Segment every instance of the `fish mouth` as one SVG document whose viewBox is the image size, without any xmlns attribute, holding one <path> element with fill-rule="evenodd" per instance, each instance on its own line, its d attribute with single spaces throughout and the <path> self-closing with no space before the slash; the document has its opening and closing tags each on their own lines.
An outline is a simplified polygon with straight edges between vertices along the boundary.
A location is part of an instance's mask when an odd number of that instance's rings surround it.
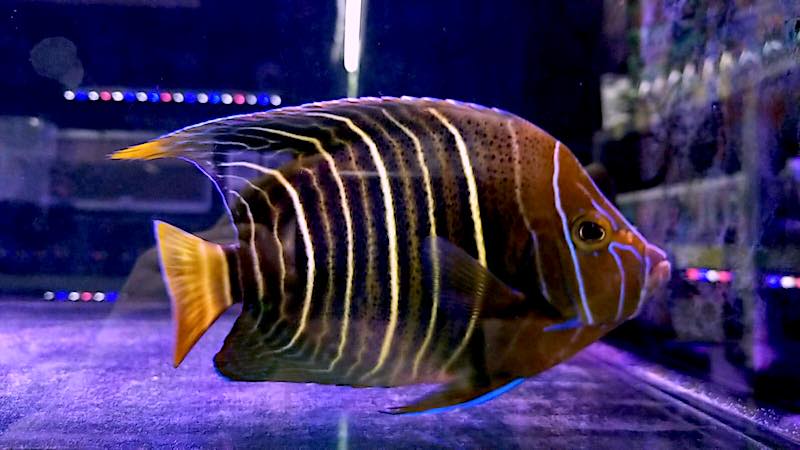
<svg viewBox="0 0 800 450">
<path fill-rule="evenodd" d="M 657 247 L 651 245 L 647 245 L 646 252 L 646 257 L 649 263 L 650 269 L 646 279 L 645 292 L 650 296 L 655 292 L 663 288 L 671 278 L 671 265 L 666 258 L 666 253 Z"/>
<path fill-rule="evenodd" d="M 665 286 L 671 277 L 671 265 L 667 260 L 657 263 L 656 265 L 651 271 L 648 283 L 647 289 L 650 293 Z"/>
</svg>

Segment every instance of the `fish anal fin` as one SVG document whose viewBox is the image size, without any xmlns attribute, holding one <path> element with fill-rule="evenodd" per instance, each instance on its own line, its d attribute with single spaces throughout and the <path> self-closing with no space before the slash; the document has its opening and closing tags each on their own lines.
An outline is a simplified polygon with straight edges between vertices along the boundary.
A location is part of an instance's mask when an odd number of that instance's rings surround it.
<svg viewBox="0 0 800 450">
<path fill-rule="evenodd" d="M 267 334 L 256 324 L 260 321 L 250 312 L 243 310 L 227 337 L 221 349 L 214 357 L 214 365 L 219 374 L 231 380 L 238 381 L 312 382 L 329 384 L 337 382 L 336 373 L 324 370 L 328 363 L 316 363 L 311 360 L 313 348 L 312 342 L 305 336 L 301 336 L 293 346 L 285 347 L 291 338 L 293 328 L 285 323 L 278 323 L 276 327 Z"/>
<path fill-rule="evenodd" d="M 420 414 L 431 414 L 450 411 L 456 409 L 464 409 L 484 403 L 505 393 L 520 385 L 524 380 L 524 378 L 497 380 L 486 386 L 478 386 L 466 384 L 459 382 L 452 382 L 441 389 L 425 396 L 413 403 L 405 406 L 391 408 L 382 412 L 393 414 L 415 415 Z"/>
<path fill-rule="evenodd" d="M 433 278 L 438 276 L 443 310 L 464 313 L 469 317 L 476 315 L 483 317 L 507 317 L 525 307 L 525 298 L 523 294 L 515 290 L 500 280 L 474 258 L 460 248 L 440 237 L 426 239 L 424 246 L 424 254 L 428 272 Z"/>
<path fill-rule="evenodd" d="M 274 368 L 275 363 L 274 358 L 261 358 L 257 356 L 266 350 L 262 339 L 258 339 L 260 333 L 257 328 L 253 317 L 246 311 L 242 311 L 241 315 L 238 317 L 219 352 L 214 356 L 214 365 L 219 374 L 231 380 L 238 381 L 267 381 Z"/>
<path fill-rule="evenodd" d="M 174 366 L 177 367 L 200 338 L 224 311 L 232 305 L 228 266 L 225 252 L 222 246 L 209 242 L 161 221 L 155 221 L 154 225 L 157 241 L 162 271 L 172 304 L 173 317 L 176 329 L 176 337 L 174 359 Z"/>
</svg>

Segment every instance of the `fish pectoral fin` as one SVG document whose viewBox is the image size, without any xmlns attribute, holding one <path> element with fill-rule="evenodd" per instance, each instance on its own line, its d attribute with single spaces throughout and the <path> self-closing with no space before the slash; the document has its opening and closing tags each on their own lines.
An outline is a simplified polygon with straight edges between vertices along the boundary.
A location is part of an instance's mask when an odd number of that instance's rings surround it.
<svg viewBox="0 0 800 450">
<path fill-rule="evenodd" d="M 415 402 L 406 406 L 390 408 L 382 412 L 390 414 L 432 414 L 450 411 L 456 409 L 464 409 L 484 403 L 497 397 L 515 388 L 523 382 L 524 378 L 497 380 L 486 386 L 479 386 L 455 382 L 448 384 L 442 389 L 427 395 Z"/>
<path fill-rule="evenodd" d="M 173 316 L 176 325 L 176 337 L 174 359 L 174 366 L 178 367 L 193 346 L 221 314 L 233 304 L 229 282 L 229 274 L 225 252 L 222 246 L 204 240 L 164 222 L 155 221 L 154 225 L 162 270 L 172 304 Z"/>
<path fill-rule="evenodd" d="M 440 302 L 444 310 L 452 313 L 465 314 L 468 318 L 475 315 L 494 318 L 511 316 L 527 307 L 524 295 L 501 281 L 475 259 L 459 247 L 440 237 L 430 237 L 424 243 L 423 254 L 427 272 L 434 282 L 438 282 L 440 293 Z"/>
</svg>

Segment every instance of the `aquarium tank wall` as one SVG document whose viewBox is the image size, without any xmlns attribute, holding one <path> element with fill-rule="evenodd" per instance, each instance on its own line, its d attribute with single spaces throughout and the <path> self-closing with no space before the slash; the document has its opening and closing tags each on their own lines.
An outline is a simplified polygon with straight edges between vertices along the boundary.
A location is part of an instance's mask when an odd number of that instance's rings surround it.
<svg viewBox="0 0 800 450">
<path fill-rule="evenodd" d="M 800 445 L 800 131 L 800 3 L 782 0 L 633 0 L 377 2 L 364 0 L 231 2 L 200 0 L 19 0 L 0 8 L 0 292 L 0 448 L 164 447 L 445 448 L 794 447 Z"/>
<path fill-rule="evenodd" d="M 649 332 L 643 339 L 659 338 L 658 354 L 670 353 L 678 361 L 693 361 L 716 382 L 785 404 L 795 404 L 797 396 L 785 382 L 797 376 L 796 352 L 791 297 L 796 290 L 793 221 L 793 174 L 797 147 L 796 48 L 798 23 L 787 3 L 760 2 L 744 9 L 718 2 L 690 2 L 668 6 L 651 1 L 629 6 L 627 37 L 634 50 L 623 58 L 629 73 L 604 77 L 604 131 L 597 135 L 596 156 L 614 172 L 636 168 L 638 176 L 626 181 L 625 192 L 616 197 L 619 204 L 647 234 L 669 249 L 678 271 L 665 301 L 651 303 L 636 324 Z"/>
</svg>

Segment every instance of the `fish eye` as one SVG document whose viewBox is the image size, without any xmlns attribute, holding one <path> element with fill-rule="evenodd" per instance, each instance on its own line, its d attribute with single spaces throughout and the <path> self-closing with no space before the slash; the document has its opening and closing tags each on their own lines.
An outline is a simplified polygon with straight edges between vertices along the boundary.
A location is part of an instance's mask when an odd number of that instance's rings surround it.
<svg viewBox="0 0 800 450">
<path fill-rule="evenodd" d="M 580 239 L 587 242 L 596 242 L 602 240 L 605 236 L 605 231 L 599 224 L 589 221 L 582 221 L 578 226 L 577 234 Z"/>
<path fill-rule="evenodd" d="M 594 251 L 599 249 L 606 245 L 610 237 L 609 230 L 611 229 L 610 225 L 606 219 L 598 214 L 589 213 L 581 216 L 573 221 L 572 232 L 572 240 L 579 249 L 587 251 Z"/>
</svg>

